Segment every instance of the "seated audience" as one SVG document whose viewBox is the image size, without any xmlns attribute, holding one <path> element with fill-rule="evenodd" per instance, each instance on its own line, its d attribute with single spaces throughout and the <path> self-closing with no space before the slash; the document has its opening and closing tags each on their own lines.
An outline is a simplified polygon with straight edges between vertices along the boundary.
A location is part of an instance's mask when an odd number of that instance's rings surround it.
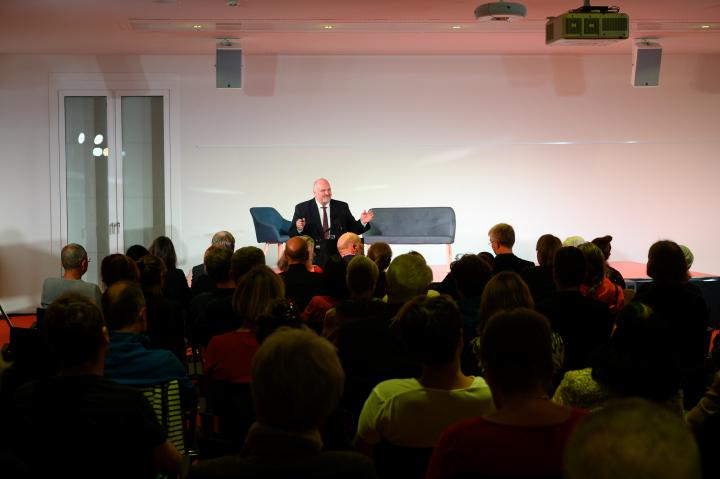
<svg viewBox="0 0 720 479">
<path fill-rule="evenodd" d="M 300 237 L 306 242 L 308 250 L 308 271 L 315 273 L 323 273 L 323 268 L 318 265 L 314 264 L 315 258 L 315 242 L 313 238 L 307 235 L 301 235 Z"/>
<path fill-rule="evenodd" d="M 394 445 L 415 448 L 433 448 L 444 428 L 462 419 L 492 412 L 494 408 L 489 388 L 483 378 L 464 375 L 460 369 L 460 357 L 463 347 L 462 331 L 463 323 L 462 315 L 453 300 L 447 295 L 430 298 L 421 295 L 403 306 L 394 320 L 393 326 L 406 346 L 410 355 L 422 365 L 422 373 L 419 378 L 393 379 L 385 380 L 374 387 L 364 405 L 359 419 L 355 445 L 359 451 L 369 453 L 379 441 L 386 441 Z"/>
<path fill-rule="evenodd" d="M 265 256 L 262 250 L 254 246 L 248 246 L 240 248 L 234 252 L 231 258 L 231 277 L 236 284 L 239 282 L 240 278 L 256 266 L 265 265 Z"/>
<path fill-rule="evenodd" d="M 486 369 L 485 378 L 491 389 L 496 411 L 487 415 L 462 421 L 445 430 L 436 446 L 427 473 L 427 479 L 454 477 L 530 477 L 534 476 L 561 477 L 564 450 L 571 433 L 585 412 L 552 403 L 546 393 L 551 386 L 553 374 L 550 325 L 545 317 L 529 309 L 520 308 L 512 311 L 499 313 L 490 318 L 483 332 L 482 359 Z"/>
<path fill-rule="evenodd" d="M 371 244 L 366 255 L 377 265 L 379 272 L 378 279 L 374 296 L 378 298 L 382 298 L 387 294 L 386 287 L 386 282 L 385 275 L 392 259 L 392 250 L 389 244 L 384 242 L 379 242 Z"/>
<path fill-rule="evenodd" d="M 206 274 L 202 276 L 203 281 L 209 281 L 212 286 L 208 290 L 200 293 L 191 300 L 189 309 L 188 338 L 192 344 L 206 346 L 213 336 L 229 332 L 239 328 L 242 321 L 233 310 L 232 299 L 235 290 L 236 284 L 231 275 L 231 260 L 232 254 L 226 247 L 212 246 L 206 250 L 204 257 L 204 267 Z"/>
<path fill-rule="evenodd" d="M 97 285 L 83 281 L 82 276 L 87 272 L 89 261 L 86 250 L 81 245 L 72 243 L 65 246 L 61 252 L 61 262 L 63 269 L 63 275 L 59 278 L 47 278 L 43 284 L 41 299 L 41 307 L 46 308 L 58 297 L 69 292 L 73 292 L 86 297 L 100 306 L 101 302 L 101 292 Z"/>
<path fill-rule="evenodd" d="M 558 291 L 537 305 L 537 310 L 545 315 L 550 321 L 553 331 L 557 332 L 562 338 L 565 350 L 563 371 L 581 369 L 589 367 L 591 354 L 609 339 L 613 326 L 613 320 L 608 305 L 582 295 L 580 288 L 586 273 L 586 263 L 584 255 L 577 247 L 561 247 L 556 254 L 554 262 L 554 275 Z"/>
<path fill-rule="evenodd" d="M 617 314 L 622 308 L 624 304 L 624 293 L 622 288 L 615 284 L 608 278 L 606 273 L 607 263 L 602 251 L 593 243 L 585 243 L 577 247 L 585 256 L 586 264 L 586 272 L 585 279 L 580 289 L 581 293 L 596 300 L 607 304 L 612 314 Z"/>
<path fill-rule="evenodd" d="M 681 369 L 685 408 L 690 409 L 700 400 L 706 388 L 704 363 L 708 353 L 710 338 L 708 330 L 709 314 L 707 305 L 698 288 L 688 282 L 687 263 L 680 247 L 672 241 L 665 240 L 654 243 L 648 252 L 647 273 L 653 282 L 642 285 L 637 291 L 634 300 L 647 304 L 661 317 L 668 321 L 675 340 L 675 349 L 678 354 Z"/>
<path fill-rule="evenodd" d="M 704 474 L 705 478 L 720 477 L 720 464 L 717 460 L 717 452 L 720 447 L 720 370 L 714 374 L 714 380 L 701 399 L 688 413 L 686 418 L 687 424 L 697 440 L 700 450 Z"/>
<path fill-rule="evenodd" d="M 205 260 L 203 263 L 192 268 L 190 277 L 191 287 L 191 295 L 195 296 L 201 293 L 209 291 L 213 289 L 214 283 L 208 276 L 205 266 Z M 217 247 L 227 249 L 232 256 L 235 249 L 235 238 L 229 231 L 219 231 L 213 235 L 210 247 Z"/>
<path fill-rule="evenodd" d="M 147 345 L 148 349 L 165 349 L 173 352 L 184 365 L 186 359 L 185 328 L 185 315 L 183 309 L 178 303 L 164 298 L 162 291 L 162 286 L 165 278 L 166 270 L 165 266 L 161 259 L 156 256 L 148 254 L 139 259 L 137 263 L 140 274 L 140 282 L 146 303 L 147 328 L 146 333 L 149 338 Z"/>
<path fill-rule="evenodd" d="M 610 256 L 612 236 L 606 234 L 606 236 L 595 238 L 591 242 L 600 248 L 606 261 L 606 275 L 608 279 L 619 287 L 624 290 L 626 289 L 626 284 L 622 275 L 618 270 L 610 266 L 607 262 Z"/>
<path fill-rule="evenodd" d="M 301 329 L 306 328 L 304 321 L 291 303 L 285 299 L 277 299 L 272 302 L 269 312 L 258 317 L 255 333 L 256 338 L 259 344 L 262 344 L 264 340 L 277 330 L 281 328 L 294 328 Z"/>
<path fill-rule="evenodd" d="M 338 255 L 347 263 L 354 257 L 358 255 L 363 255 L 363 247 L 361 238 L 357 234 L 350 232 L 346 232 L 340 236 L 337 242 Z"/>
<path fill-rule="evenodd" d="M 569 246 L 576 247 L 577 247 L 582 244 L 586 243 L 586 241 L 581 236 L 573 235 L 575 236 L 570 236 L 564 239 L 561 246 L 565 247 Z"/>
<path fill-rule="evenodd" d="M 313 297 L 303 311 L 302 316 L 308 323 L 311 327 L 317 331 L 321 330 L 326 313 L 340 302 L 349 298 L 349 293 L 346 281 L 347 263 L 342 260 L 338 255 L 329 255 L 324 266 L 324 271 L 322 275 L 322 293 Z"/>
<path fill-rule="evenodd" d="M 131 386 L 146 386 L 164 384 L 174 380 L 178 381 L 184 409 L 191 409 L 195 407 L 197 400 L 195 387 L 188 377 L 184 365 L 171 351 L 158 349 L 152 350 L 146 348 L 147 335 L 146 303 L 141 289 L 138 284 L 127 281 L 119 281 L 108 288 L 103 295 L 103 308 L 110 331 L 110 344 L 109 351 L 105 359 L 105 377 L 118 383 Z"/>
<path fill-rule="evenodd" d="M 334 347 L 328 341 L 307 330 L 289 329 L 275 332 L 263 342 L 252 363 L 252 388 L 257 420 L 248 433 L 243 450 L 240 454 L 200 462 L 192 467 L 189 477 L 195 479 L 241 477 L 245 478 L 294 477 L 310 479 L 336 477 L 362 479 L 376 477 L 372 463 L 369 459 L 357 453 L 337 451 L 324 451 L 320 436 L 320 427 L 335 408 L 342 393 L 344 375 Z"/>
<path fill-rule="evenodd" d="M 61 371 L 58 376 L 26 384 L 16 394 L 12 425 L 5 424 L 5 433 L 13 436 L 13 446 L 36 477 L 117 478 L 153 478 L 158 474 L 179 475 L 182 471 L 182 458 L 167 438 L 150 405 L 140 391 L 103 378 L 103 366 L 109 343 L 107 330 L 99 307 L 83 296 L 69 294 L 59 298 L 51 304 L 46 314 L 45 330 L 49 343 L 61 361 Z"/>
<path fill-rule="evenodd" d="M 616 328 L 608 343 L 599 348 L 591 359 L 591 367 L 567 372 L 553 395 L 553 401 L 559 404 L 590 410 L 601 408 L 609 400 L 615 398 L 637 396 L 656 402 L 672 412 L 679 417 L 683 416 L 682 394 L 680 390 L 680 379 L 677 361 L 673 353 L 674 346 L 672 337 L 666 323 L 647 306 L 638 302 L 631 302 L 619 314 Z"/>
<path fill-rule="evenodd" d="M 163 293 L 165 297 L 170 300 L 176 301 L 184 307 L 188 306 L 191 294 L 184 272 L 177 267 L 177 258 L 175 249 L 172 240 L 165 236 L 160 236 L 153 241 L 148 249 L 150 253 L 162 259 L 167 269 Z"/>
<path fill-rule="evenodd" d="M 259 346 L 255 333 L 258 318 L 270 312 L 273 302 L 284 297 L 284 286 L 282 280 L 269 267 L 262 265 L 254 268 L 242 277 L 235 290 L 232 301 L 235 312 L 242 320 L 242 325 L 234 331 L 214 336 L 210 340 L 205 355 L 206 373 L 210 381 L 218 380 L 235 383 L 250 383 L 251 362 Z"/>
<path fill-rule="evenodd" d="M 522 278 L 527 284 L 536 303 L 540 302 L 556 291 L 556 287 L 553 276 L 553 264 L 556 251 L 562 246 L 559 238 L 550 234 L 545 234 L 540 237 L 536 244 L 536 253 L 538 265 L 524 270 L 521 274 Z"/>
<path fill-rule="evenodd" d="M 694 262 L 694 255 L 690 249 L 685 245 L 679 245 L 682 251 L 684 256 L 685 256 L 688 273 L 688 277 L 691 277 L 690 270 Z"/>
<path fill-rule="evenodd" d="M 515 241 L 515 232 L 510 224 L 500 223 L 493 226 L 488 233 L 489 244 L 495 254 L 493 269 L 493 273 L 496 274 L 505 271 L 512 271 L 520 274 L 523 270 L 536 266 L 531 262 L 520 258 L 513 254 L 513 248 Z"/>
<path fill-rule="evenodd" d="M 101 277 L 106 289 L 117 282 L 122 281 L 139 282 L 139 272 L 136 264 L 134 260 L 128 256 L 117 253 L 104 257 L 101 263 Z"/>
<path fill-rule="evenodd" d="M 703 478 L 697 445 L 681 420 L 657 405 L 641 399 L 636 398 L 615 401 L 604 408 L 587 416 L 572 434 L 565 453 L 564 477 L 568 479 L 615 479 L 619 478 L 688 479 L 699 479 Z"/>
<path fill-rule="evenodd" d="M 309 255 L 307 243 L 301 237 L 295 237 L 291 238 L 286 242 L 285 253 L 288 263 L 288 270 L 280 273 L 280 278 L 284 281 L 286 298 L 292 301 L 296 308 L 300 311 L 304 311 L 309 302 L 313 297 L 321 294 L 323 289 L 322 276 L 309 270 Z"/>
<path fill-rule="evenodd" d="M 134 261 L 136 262 L 144 256 L 149 254 L 149 251 L 143 245 L 136 244 L 129 247 L 126 252 L 126 256 L 130 257 Z"/>
</svg>

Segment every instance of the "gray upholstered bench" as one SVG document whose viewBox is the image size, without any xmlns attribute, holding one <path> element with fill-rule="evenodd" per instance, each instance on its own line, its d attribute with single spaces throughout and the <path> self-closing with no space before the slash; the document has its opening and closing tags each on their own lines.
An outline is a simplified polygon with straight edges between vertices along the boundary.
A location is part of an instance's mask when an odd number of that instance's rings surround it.
<svg viewBox="0 0 720 479">
<path fill-rule="evenodd" d="M 447 244 L 447 260 L 449 265 L 452 259 L 452 244 L 455 238 L 456 222 L 455 211 L 450 207 L 400 207 L 398 208 L 373 208 L 374 218 L 368 231 L 363 234 L 365 244 L 371 244 L 377 242 L 385 242 L 389 244 Z"/>
</svg>

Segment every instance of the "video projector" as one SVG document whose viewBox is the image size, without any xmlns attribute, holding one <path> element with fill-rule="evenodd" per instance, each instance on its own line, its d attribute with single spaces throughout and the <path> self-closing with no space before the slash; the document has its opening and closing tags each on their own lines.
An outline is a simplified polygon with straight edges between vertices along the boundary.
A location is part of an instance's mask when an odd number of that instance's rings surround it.
<svg viewBox="0 0 720 479">
<path fill-rule="evenodd" d="M 618 7 L 591 6 L 587 2 L 584 6 L 555 17 L 549 17 L 546 26 L 546 45 L 573 45 L 580 46 L 605 45 L 626 39 L 629 35 L 629 18 L 627 14 L 619 13 Z"/>
</svg>

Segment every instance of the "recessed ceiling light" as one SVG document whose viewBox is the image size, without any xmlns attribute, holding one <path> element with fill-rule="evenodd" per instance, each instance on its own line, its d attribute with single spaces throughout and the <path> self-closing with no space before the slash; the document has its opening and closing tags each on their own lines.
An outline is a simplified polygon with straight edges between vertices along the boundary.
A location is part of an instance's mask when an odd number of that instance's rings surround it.
<svg viewBox="0 0 720 479">
<path fill-rule="evenodd" d="M 94 138 L 94 143 L 95 145 L 99 145 L 103 142 L 104 138 L 102 134 L 97 134 Z"/>
<path fill-rule="evenodd" d="M 324 27 L 322 28 L 329 30 L 334 28 L 333 25 L 324 25 Z"/>
<path fill-rule="evenodd" d="M 85 135 L 82 131 L 78 136 L 78 142 L 79 144 L 83 144 L 85 141 Z"/>
<path fill-rule="evenodd" d="M 197 24 L 192 26 L 193 29 L 198 30 L 202 29 L 202 25 Z"/>
<path fill-rule="evenodd" d="M 94 147 L 92 151 L 93 156 L 98 157 L 100 157 L 102 154 L 102 148 L 98 147 Z"/>
<path fill-rule="evenodd" d="M 701 25 L 701 28 L 704 29 L 709 29 L 711 28 L 710 25 Z"/>
<path fill-rule="evenodd" d="M 454 25 L 450 28 L 455 29 L 460 29 L 463 28 L 459 25 Z"/>
<path fill-rule="evenodd" d="M 109 148 L 105 147 L 102 151 L 102 155 L 105 157 L 108 157 L 109 155 Z"/>
</svg>

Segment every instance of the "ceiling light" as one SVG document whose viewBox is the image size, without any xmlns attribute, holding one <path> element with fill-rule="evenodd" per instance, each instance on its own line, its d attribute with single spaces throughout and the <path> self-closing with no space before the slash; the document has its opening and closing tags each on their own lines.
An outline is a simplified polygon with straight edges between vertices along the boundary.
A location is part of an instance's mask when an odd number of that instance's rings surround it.
<svg viewBox="0 0 720 479">
<path fill-rule="evenodd" d="M 94 149 L 93 147 L 92 153 L 94 157 L 100 157 L 102 154 L 102 148 L 96 147 Z"/>
<path fill-rule="evenodd" d="M 500 21 L 509 22 L 524 18 L 527 13 L 527 9 L 523 4 L 510 2 L 499 1 L 496 2 L 479 5 L 475 10 L 475 16 L 478 21 Z"/>
<path fill-rule="evenodd" d="M 334 28 L 333 25 L 324 25 L 323 28 L 329 30 Z"/>
<path fill-rule="evenodd" d="M 102 134 L 97 134 L 94 139 L 94 143 L 95 145 L 99 145 L 103 142 L 104 138 Z"/>
<path fill-rule="evenodd" d="M 455 29 L 460 29 L 463 28 L 459 25 L 454 25 L 450 28 Z"/>
<path fill-rule="evenodd" d="M 79 144 L 83 144 L 85 140 L 85 135 L 82 131 L 78 136 L 78 142 Z"/>
<path fill-rule="evenodd" d="M 711 28 L 710 25 L 701 25 L 701 28 L 704 29 L 709 29 Z"/>
<path fill-rule="evenodd" d="M 198 30 L 202 29 L 202 25 L 197 24 L 192 26 L 193 29 Z"/>
<path fill-rule="evenodd" d="M 108 157 L 109 155 L 109 148 L 105 147 L 102 151 L 102 155 L 105 157 Z"/>
</svg>

